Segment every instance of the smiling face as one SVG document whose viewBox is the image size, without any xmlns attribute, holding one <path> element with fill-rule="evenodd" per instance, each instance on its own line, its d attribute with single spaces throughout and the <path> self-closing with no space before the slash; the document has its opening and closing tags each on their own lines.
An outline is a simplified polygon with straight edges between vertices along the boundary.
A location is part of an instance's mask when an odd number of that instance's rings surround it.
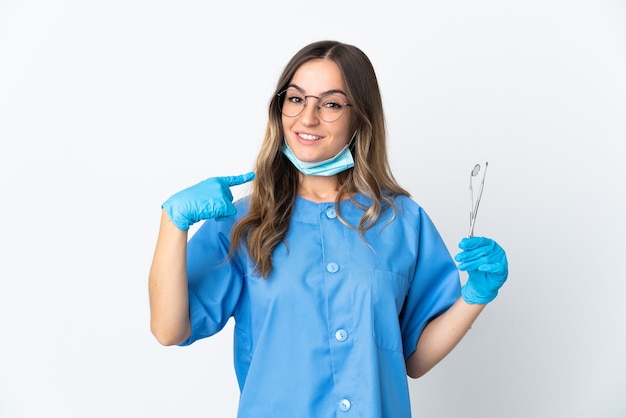
<svg viewBox="0 0 626 418">
<path fill-rule="evenodd" d="M 288 145 L 300 160 L 308 162 L 319 162 L 333 157 L 347 145 L 352 135 L 353 115 L 347 106 L 342 116 L 334 122 L 326 122 L 321 119 L 316 109 L 318 102 L 317 98 L 331 92 L 345 102 L 349 101 L 345 94 L 345 84 L 340 70 L 337 64 L 333 61 L 322 59 L 314 59 L 303 64 L 295 73 L 289 84 L 290 88 L 294 88 L 300 91 L 303 96 L 313 96 L 306 99 L 307 103 L 303 111 L 298 115 L 294 117 L 282 115 L 282 121 L 285 139 Z"/>
</svg>

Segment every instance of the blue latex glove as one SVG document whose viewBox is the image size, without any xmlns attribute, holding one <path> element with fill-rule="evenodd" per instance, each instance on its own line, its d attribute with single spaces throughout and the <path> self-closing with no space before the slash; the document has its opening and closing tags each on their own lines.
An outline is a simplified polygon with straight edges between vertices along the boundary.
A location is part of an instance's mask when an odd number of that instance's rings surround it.
<svg viewBox="0 0 626 418">
<path fill-rule="evenodd" d="M 243 175 L 208 178 L 195 185 L 178 192 L 165 201 L 162 206 L 175 226 L 180 230 L 187 231 L 191 225 L 201 220 L 227 218 L 236 214 L 236 208 L 232 203 L 233 197 L 229 187 L 243 184 L 252 180 L 256 175 L 252 172 Z"/>
<path fill-rule="evenodd" d="M 464 251 L 456 255 L 455 260 L 460 263 L 458 267 L 460 271 L 467 271 L 469 276 L 467 281 L 462 288 L 462 297 L 467 303 L 474 304 L 485 304 L 491 302 L 497 295 L 500 288 L 506 280 L 508 275 L 508 264 L 505 252 L 495 241 L 489 238 L 481 237 L 474 237 L 470 238 L 463 238 L 458 246 Z"/>
</svg>

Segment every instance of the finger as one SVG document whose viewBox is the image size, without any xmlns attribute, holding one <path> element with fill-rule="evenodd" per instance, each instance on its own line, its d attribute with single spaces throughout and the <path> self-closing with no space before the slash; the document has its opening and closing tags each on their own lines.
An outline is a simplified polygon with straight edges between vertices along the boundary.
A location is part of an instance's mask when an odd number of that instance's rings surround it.
<svg viewBox="0 0 626 418">
<path fill-rule="evenodd" d="M 459 264 L 458 269 L 462 271 L 469 271 L 480 270 L 481 267 L 489 264 L 489 260 L 483 257 L 483 258 L 472 260 Z"/>
<path fill-rule="evenodd" d="M 248 182 L 254 179 L 255 177 L 255 173 L 253 172 L 248 172 L 248 173 L 240 175 L 232 176 L 227 176 L 221 177 L 222 180 L 230 187 L 231 187 L 243 184 Z"/>
<path fill-rule="evenodd" d="M 500 263 L 495 263 L 491 264 L 484 264 L 478 267 L 478 270 L 487 273 L 492 273 L 499 274 L 505 272 L 505 267 Z"/>
<path fill-rule="evenodd" d="M 231 202 L 232 196 L 226 196 L 222 199 L 214 199 L 208 200 L 203 208 L 199 212 L 198 218 L 202 219 L 208 219 L 227 218 L 235 215 L 237 211 L 235 207 Z M 227 192 L 230 194 L 229 188 L 226 188 Z"/>
<path fill-rule="evenodd" d="M 492 239 L 484 237 L 473 237 L 469 238 L 465 237 L 459 242 L 458 247 L 464 250 L 469 250 L 484 246 L 490 245 L 494 242 Z"/>
<path fill-rule="evenodd" d="M 490 245 L 488 246 L 483 246 L 472 249 L 466 249 L 460 253 L 455 256 L 455 260 L 459 262 L 466 262 L 482 258 L 486 258 L 491 256 L 497 253 L 497 249 Z"/>
<path fill-rule="evenodd" d="M 230 204 L 225 207 L 225 209 L 214 219 L 219 222 L 223 222 L 228 220 L 232 218 L 236 215 L 237 211 L 234 205 Z"/>
</svg>

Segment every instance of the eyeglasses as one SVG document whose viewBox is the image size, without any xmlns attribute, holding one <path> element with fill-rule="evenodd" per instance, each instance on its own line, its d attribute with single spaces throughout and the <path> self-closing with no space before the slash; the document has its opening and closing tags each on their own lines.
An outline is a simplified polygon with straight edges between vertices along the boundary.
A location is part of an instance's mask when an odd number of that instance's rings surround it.
<svg viewBox="0 0 626 418">
<path fill-rule="evenodd" d="M 278 101 L 280 110 L 283 115 L 289 117 L 295 117 L 301 114 L 307 104 L 307 99 L 312 98 L 317 99 L 316 111 L 319 118 L 326 122 L 336 122 L 344 113 L 346 108 L 353 106 L 345 102 L 345 98 L 338 93 L 327 93 L 320 96 L 306 95 L 294 88 L 288 88 L 278 94 Z"/>
<path fill-rule="evenodd" d="M 478 209 L 484 186 L 484 185 L 488 163 L 486 161 L 477 197 L 474 203 L 473 184 L 473 178 L 477 176 L 480 172 L 481 168 L 480 164 L 476 164 L 470 173 L 469 191 L 470 203 L 470 226 L 468 235 L 470 238 L 473 236 L 475 223 Z"/>
</svg>

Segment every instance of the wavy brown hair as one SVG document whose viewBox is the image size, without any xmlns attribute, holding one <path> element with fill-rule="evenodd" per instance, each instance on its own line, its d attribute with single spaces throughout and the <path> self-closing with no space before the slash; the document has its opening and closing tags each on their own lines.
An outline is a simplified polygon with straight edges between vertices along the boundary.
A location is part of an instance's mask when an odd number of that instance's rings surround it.
<svg viewBox="0 0 626 418">
<path fill-rule="evenodd" d="M 410 195 L 396 181 L 390 170 L 387 153 L 385 120 L 380 92 L 374 69 L 368 57 L 357 47 L 335 41 L 321 41 L 307 45 L 294 55 L 283 71 L 269 105 L 269 118 L 263 143 L 255 165 L 256 178 L 253 183 L 249 204 L 249 211 L 235 226 L 232 232 L 231 255 L 242 243 L 246 247 L 258 273 L 266 279 L 272 269 L 272 254 L 277 245 L 285 239 L 297 193 L 299 178 L 299 172 L 281 151 L 284 139 L 282 120 L 277 94 L 286 88 L 301 65 L 313 59 L 325 59 L 334 61 L 339 67 L 345 83 L 348 100 L 352 105 L 349 111 L 354 112 L 354 130 L 356 134 L 350 146 L 355 163 L 354 167 L 338 174 L 340 185 L 335 203 L 339 219 L 348 226 L 359 230 L 361 235 L 375 224 L 383 211 L 390 207 L 395 210 L 393 199 L 397 195 Z M 341 215 L 339 202 L 349 197 L 354 204 L 363 209 L 364 213 L 358 225 L 350 225 Z M 371 199 L 372 205 L 365 208 L 353 198 L 357 192 Z"/>
</svg>

